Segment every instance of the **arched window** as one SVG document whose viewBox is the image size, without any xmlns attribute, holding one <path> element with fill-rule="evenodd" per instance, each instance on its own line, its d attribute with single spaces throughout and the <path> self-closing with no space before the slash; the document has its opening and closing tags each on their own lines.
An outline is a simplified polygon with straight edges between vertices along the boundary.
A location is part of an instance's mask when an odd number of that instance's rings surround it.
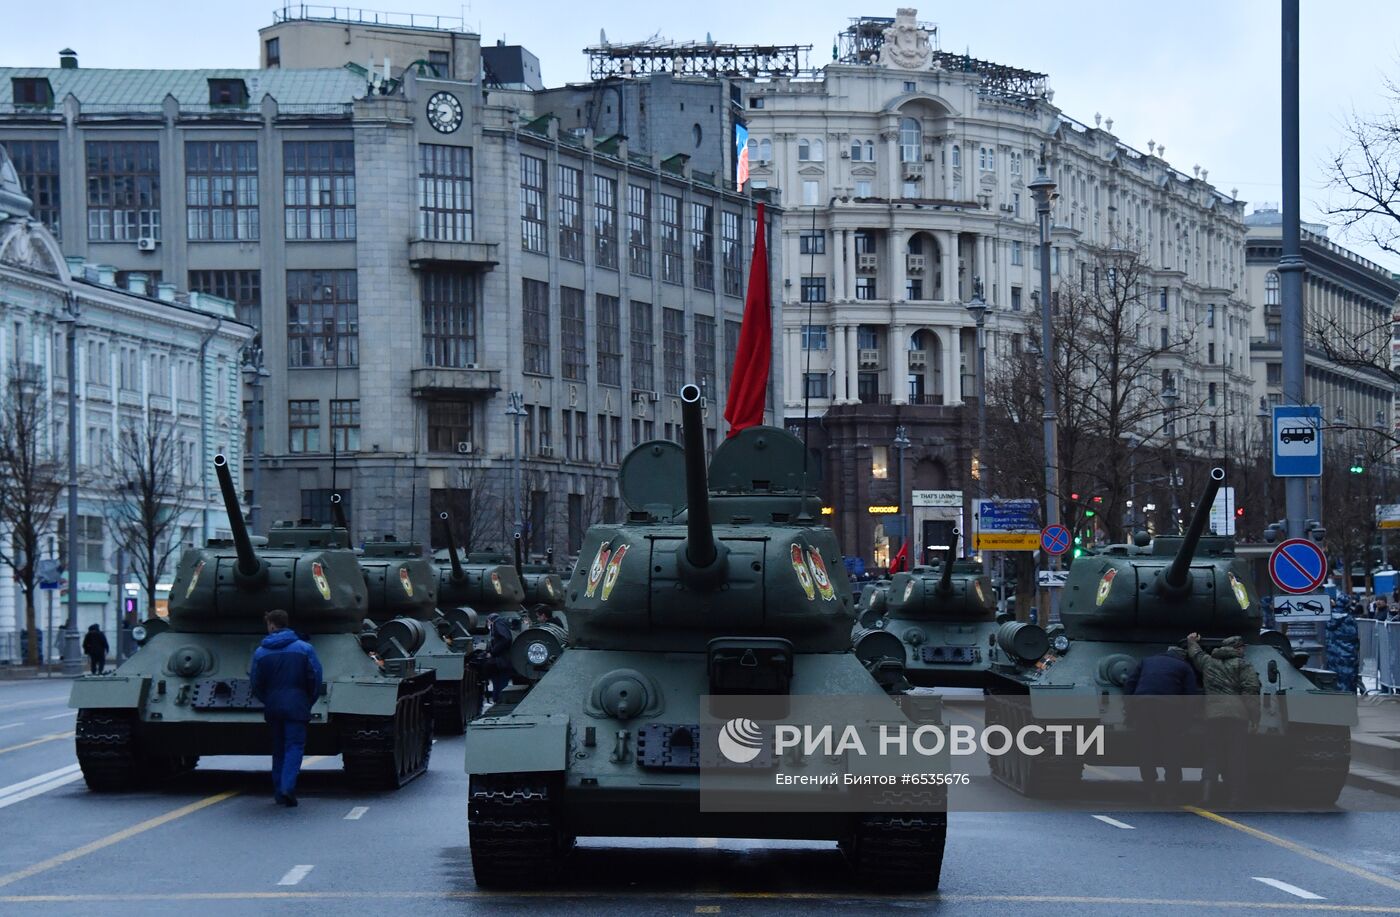
<svg viewBox="0 0 1400 917">
<path fill-rule="evenodd" d="M 810 160 L 817 162 L 823 161 L 824 157 L 824 143 L 819 139 L 812 139 L 810 147 Z"/>
<path fill-rule="evenodd" d="M 907 252 L 910 254 L 922 254 L 923 250 L 921 234 L 914 234 L 909 239 L 907 245 Z"/>
<path fill-rule="evenodd" d="M 810 158 L 810 142 L 804 138 L 799 140 L 798 149 L 798 161 L 808 161 Z"/>
<path fill-rule="evenodd" d="M 765 138 L 759 141 L 759 152 L 758 157 L 760 162 L 771 162 L 772 158 L 772 144 L 771 139 Z"/>
<path fill-rule="evenodd" d="M 758 156 L 758 140 L 751 138 L 747 142 L 747 149 L 749 156 L 750 162 L 756 161 Z"/>
<path fill-rule="evenodd" d="M 960 148 L 957 144 L 952 147 L 952 166 L 955 168 L 961 168 Z"/>
<path fill-rule="evenodd" d="M 902 162 L 915 162 L 921 160 L 921 149 L 922 143 L 920 122 L 915 118 L 903 118 L 900 123 L 900 157 Z"/>
<path fill-rule="evenodd" d="M 865 161 L 871 162 L 875 162 L 875 148 L 872 140 L 867 140 L 864 145 L 865 147 Z"/>
<path fill-rule="evenodd" d="M 1265 281 L 1265 305 L 1279 305 L 1279 300 L 1280 280 L 1279 275 L 1276 271 L 1271 271 L 1266 274 Z"/>
<path fill-rule="evenodd" d="M 857 139 L 851 141 L 850 158 L 854 161 L 858 161 L 862 159 L 862 143 Z"/>
<path fill-rule="evenodd" d="M 996 167 L 996 156 L 995 147 L 990 147 L 987 151 L 987 171 L 995 171 Z"/>
</svg>

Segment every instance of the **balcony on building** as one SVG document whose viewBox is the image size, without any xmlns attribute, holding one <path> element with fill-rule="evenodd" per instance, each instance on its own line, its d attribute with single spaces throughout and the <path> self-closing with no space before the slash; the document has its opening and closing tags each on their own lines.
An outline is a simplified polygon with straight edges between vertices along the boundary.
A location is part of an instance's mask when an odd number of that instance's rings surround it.
<svg viewBox="0 0 1400 917">
<path fill-rule="evenodd" d="M 483 368 L 476 364 L 469 364 L 464 367 L 418 367 L 411 370 L 411 393 L 413 397 L 425 399 L 451 399 L 477 396 L 490 397 L 501 390 L 500 370 Z"/>
<path fill-rule="evenodd" d="M 408 243 L 408 254 L 410 266 L 415 269 L 437 266 L 451 266 L 475 268 L 484 271 L 493 269 L 499 262 L 498 243 L 471 241 L 447 241 L 423 238 L 411 238 Z"/>
</svg>

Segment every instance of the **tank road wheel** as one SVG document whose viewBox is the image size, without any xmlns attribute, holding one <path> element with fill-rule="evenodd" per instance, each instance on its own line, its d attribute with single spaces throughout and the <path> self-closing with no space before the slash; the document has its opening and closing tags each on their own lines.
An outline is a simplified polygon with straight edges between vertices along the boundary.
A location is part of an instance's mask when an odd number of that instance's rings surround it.
<svg viewBox="0 0 1400 917">
<path fill-rule="evenodd" d="M 357 788 L 373 790 L 397 789 L 427 770 L 432 746 L 432 682 L 408 679 L 401 685 L 395 713 L 391 716 L 345 716 L 341 731 L 343 764 L 348 777 Z"/>
<path fill-rule="evenodd" d="M 1075 757 L 1052 757 L 1053 743 L 1046 738 L 1042 743 L 1042 754 L 1034 756 L 1025 755 L 1015 745 L 1003 755 L 990 757 L 990 767 L 994 778 L 1021 795 L 1034 798 L 1062 797 L 1072 792 L 1079 786 L 1082 777 L 1083 763 Z M 1021 695 L 1016 699 L 988 696 L 986 723 L 1005 725 L 1015 736 L 1023 727 L 1036 723 L 1028 708 L 1028 700 Z"/>
<path fill-rule="evenodd" d="M 134 788 L 141 773 L 133 728 L 136 714 L 128 710 L 82 709 L 78 712 L 75 729 L 76 755 L 86 783 L 91 790 L 99 792 L 116 792 Z"/>
<path fill-rule="evenodd" d="M 840 848 L 860 882 L 882 889 L 936 890 L 939 885 L 946 840 L 946 813 L 874 814 L 859 816 L 851 835 L 840 843 Z"/>
<path fill-rule="evenodd" d="M 1280 784 L 1278 770 L 1263 780 L 1285 788 L 1286 802 L 1306 807 L 1329 807 L 1335 804 L 1348 776 L 1351 754 L 1349 731 L 1346 727 L 1291 723 L 1286 737 L 1285 766 L 1282 770 L 1287 775 L 1284 783 Z"/>
<path fill-rule="evenodd" d="M 493 774 L 470 776 L 468 814 L 469 843 L 475 880 L 477 887 L 507 889 L 533 888 L 556 877 L 564 854 L 572 847 L 572 840 L 560 827 L 554 787 L 558 784 L 539 774 Z"/>
</svg>

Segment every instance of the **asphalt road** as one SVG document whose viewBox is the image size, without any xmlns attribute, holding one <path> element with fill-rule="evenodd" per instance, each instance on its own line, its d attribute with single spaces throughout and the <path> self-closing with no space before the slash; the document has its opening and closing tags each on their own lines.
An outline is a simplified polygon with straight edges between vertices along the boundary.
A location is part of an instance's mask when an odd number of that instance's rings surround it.
<svg viewBox="0 0 1400 917">
<path fill-rule="evenodd" d="M 266 758 L 205 758 L 197 771 L 161 791 L 99 797 L 85 790 L 72 752 L 73 713 L 66 706 L 69 682 L 0 682 L 0 912 L 10 915 L 315 914 L 372 910 L 432 914 L 558 912 L 577 914 L 799 914 L 836 909 L 851 913 L 894 909 L 957 914 L 1176 914 L 1303 911 L 1400 914 L 1400 801 L 1348 788 L 1335 813 L 1222 815 L 1202 810 L 1134 812 L 1128 804 L 1097 812 L 957 812 L 952 815 L 942 885 L 938 895 L 880 896 L 850 882 L 834 845 L 701 839 L 581 842 L 560 886 L 506 896 L 476 890 L 467 847 L 462 738 L 439 739 L 429 774 L 394 794 L 355 794 L 344 787 L 338 758 L 316 761 L 304 776 L 299 809 L 273 806 L 260 773 Z"/>
</svg>

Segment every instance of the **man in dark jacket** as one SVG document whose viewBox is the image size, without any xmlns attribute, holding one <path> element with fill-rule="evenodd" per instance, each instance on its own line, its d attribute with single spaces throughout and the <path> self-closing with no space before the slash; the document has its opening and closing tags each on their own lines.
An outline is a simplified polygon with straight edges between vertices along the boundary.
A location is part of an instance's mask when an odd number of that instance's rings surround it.
<svg viewBox="0 0 1400 917">
<path fill-rule="evenodd" d="M 493 613 L 488 617 L 489 639 L 487 650 L 489 658 L 488 669 L 491 676 L 491 703 L 499 702 L 505 687 L 510 684 L 512 667 L 510 656 L 510 651 L 514 636 L 508 621 L 497 613 Z"/>
<path fill-rule="evenodd" d="M 88 657 L 90 661 L 90 672 L 94 675 L 102 674 L 105 668 L 105 657 L 109 649 L 109 644 L 99 624 L 93 623 L 89 628 L 82 641 L 82 650 Z"/>
<path fill-rule="evenodd" d="M 1183 702 L 1159 699 L 1200 694 L 1195 671 L 1187 660 L 1185 651 L 1177 646 L 1169 646 L 1163 653 L 1144 658 L 1124 683 L 1124 694 L 1132 697 L 1128 710 L 1141 753 L 1140 774 L 1144 784 L 1156 784 L 1158 764 L 1162 766 L 1164 782 L 1168 788 L 1180 785 L 1181 773 L 1179 747 L 1183 733 L 1188 727 Z"/>
<path fill-rule="evenodd" d="M 289 618 L 286 611 L 275 609 L 265 615 L 268 633 L 254 653 L 250 673 L 252 694 L 264 704 L 264 716 L 271 729 L 272 759 L 272 776 L 275 802 L 292 808 L 298 804 L 294 792 L 302 762 L 311 707 L 320 693 L 323 672 L 314 649 L 289 628 Z"/>
<path fill-rule="evenodd" d="M 1206 763 L 1202 775 L 1206 804 L 1211 803 L 1217 779 L 1224 781 L 1225 803 L 1229 803 L 1239 796 L 1243 784 L 1247 735 L 1258 722 L 1261 683 L 1257 672 L 1244 656 L 1244 642 L 1240 636 L 1228 637 L 1209 655 L 1199 646 L 1200 634 L 1193 633 L 1187 636 L 1187 655 L 1201 676 L 1204 688 L 1207 730 Z"/>
</svg>

